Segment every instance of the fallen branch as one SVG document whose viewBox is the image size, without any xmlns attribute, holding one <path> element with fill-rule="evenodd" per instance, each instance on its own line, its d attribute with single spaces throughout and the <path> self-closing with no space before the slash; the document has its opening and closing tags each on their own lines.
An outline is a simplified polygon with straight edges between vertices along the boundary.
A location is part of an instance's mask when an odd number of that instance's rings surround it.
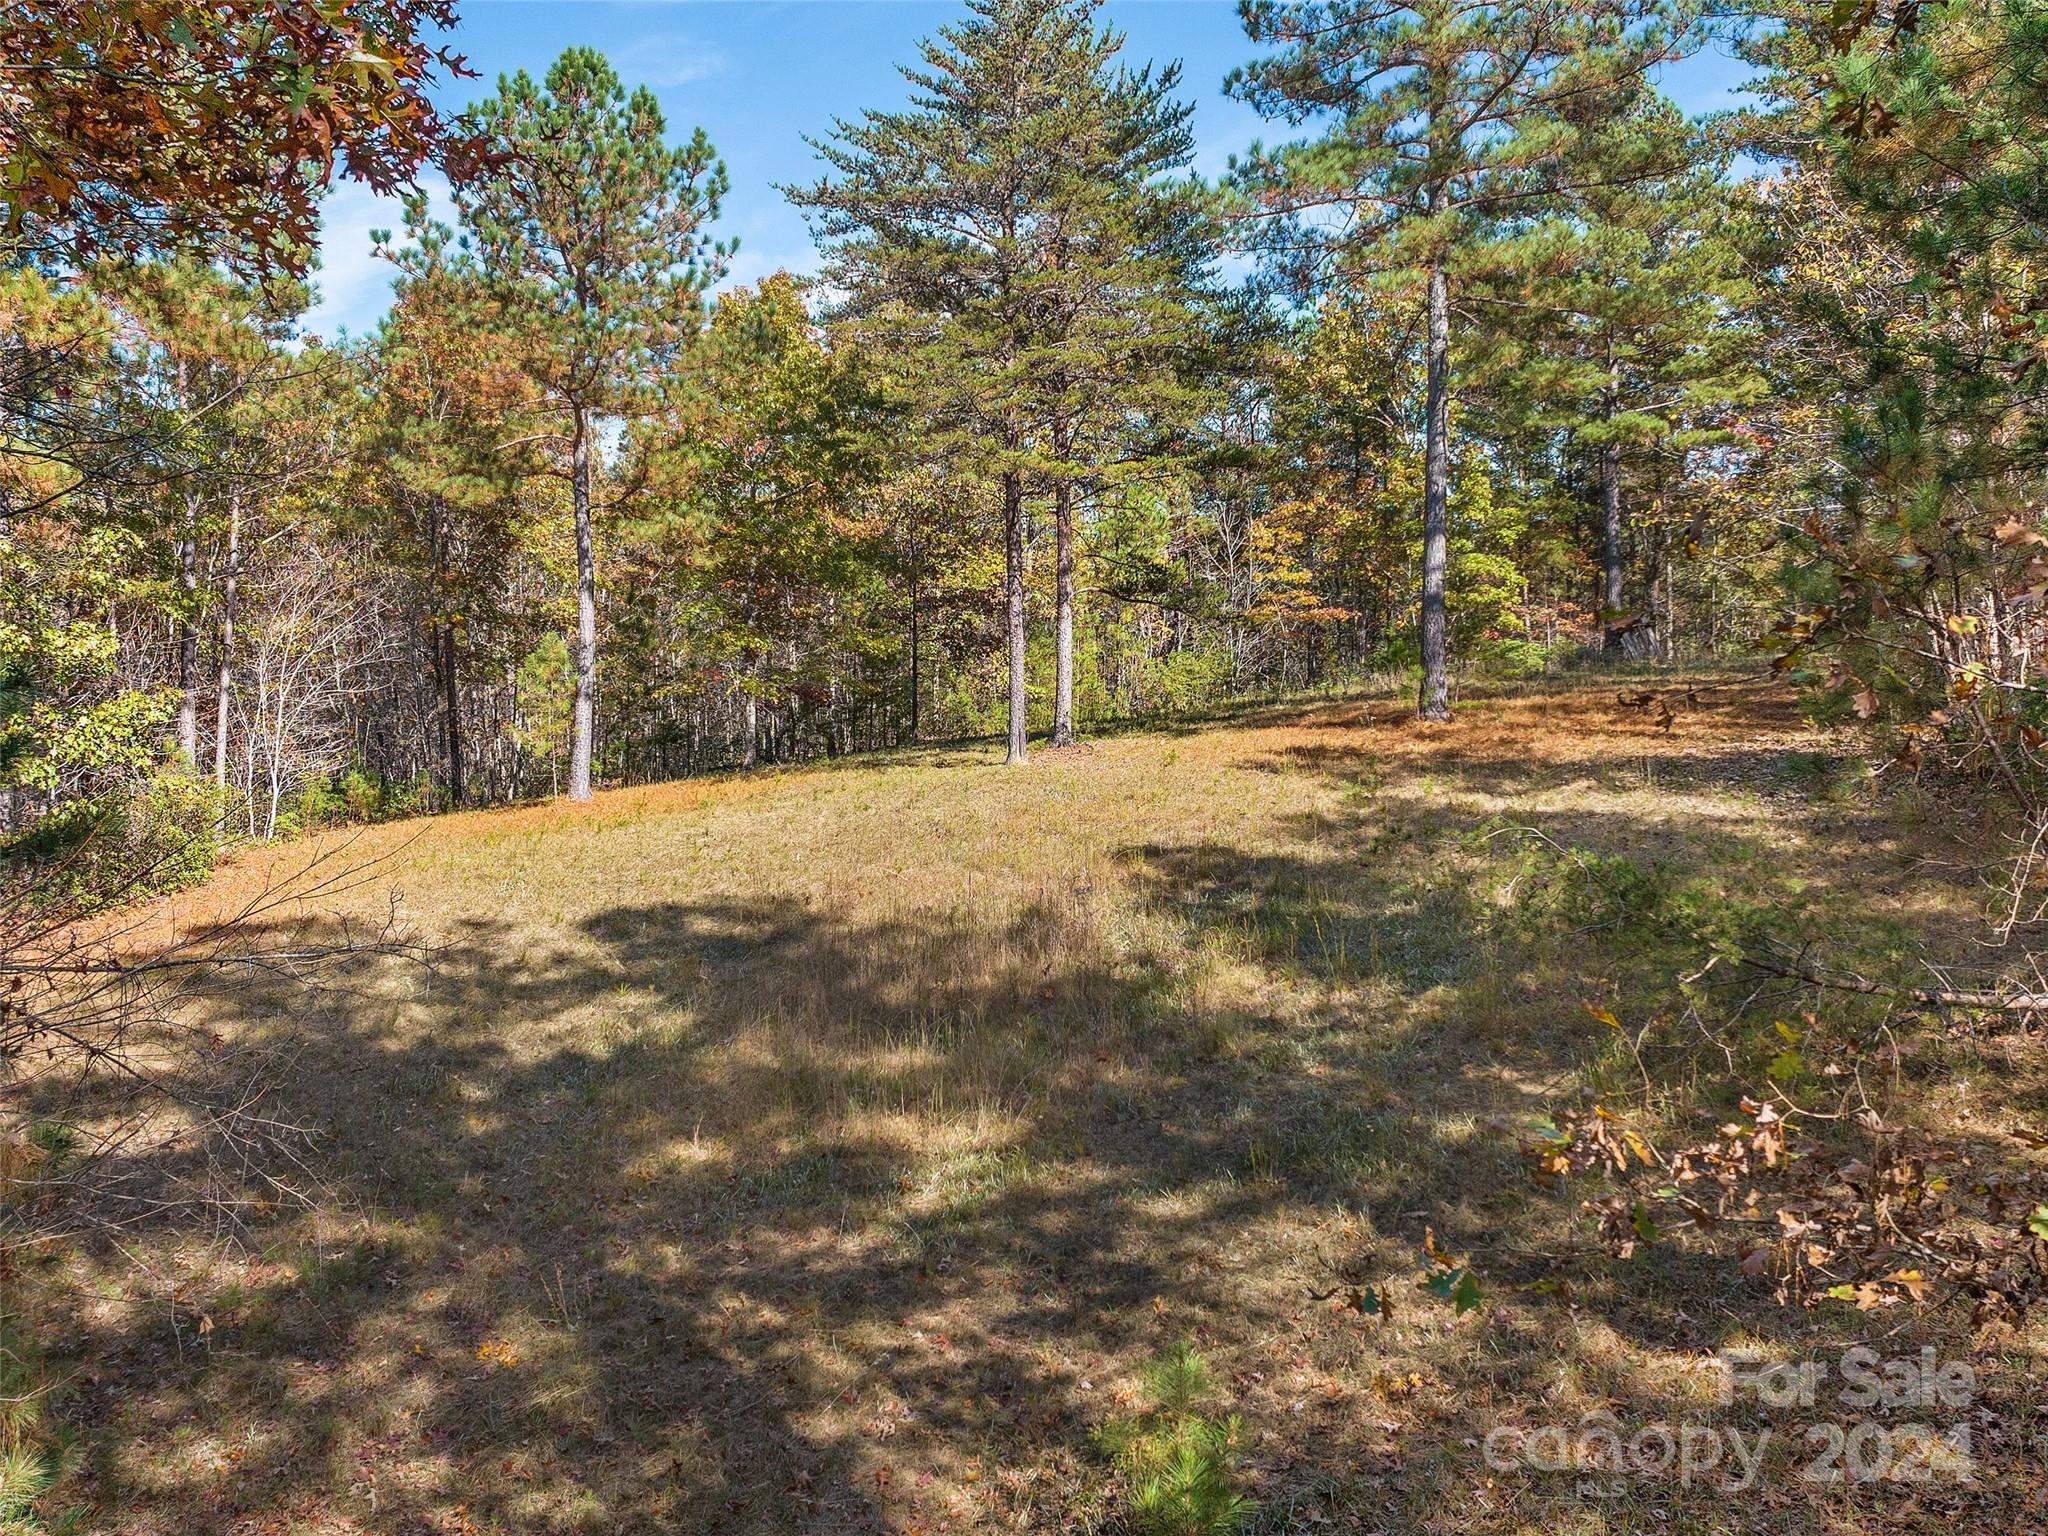
<svg viewBox="0 0 2048 1536">
<path fill-rule="evenodd" d="M 1745 952 L 1741 962 L 1755 972 L 1824 989 L 1885 998 L 1927 1007 L 1958 1008 L 2021 1015 L 2048 1013 L 2048 991 L 2019 989 L 2010 987 L 1978 990 L 1905 986 L 1873 980 L 1858 973 L 1824 968 L 1807 960 L 1803 951 L 1799 957 L 1789 958 L 1767 952 Z"/>
</svg>

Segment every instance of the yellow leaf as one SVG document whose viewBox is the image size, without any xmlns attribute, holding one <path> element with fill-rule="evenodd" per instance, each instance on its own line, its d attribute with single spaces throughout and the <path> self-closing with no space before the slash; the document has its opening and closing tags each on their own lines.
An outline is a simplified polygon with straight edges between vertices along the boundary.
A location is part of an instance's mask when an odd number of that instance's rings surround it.
<svg viewBox="0 0 2048 1536">
<path fill-rule="evenodd" d="M 1900 1269 L 1887 1275 L 1884 1279 L 1899 1285 L 1909 1293 L 1915 1302 L 1922 1302 L 1927 1298 L 1930 1288 L 1922 1272 L 1916 1269 Z"/>
</svg>

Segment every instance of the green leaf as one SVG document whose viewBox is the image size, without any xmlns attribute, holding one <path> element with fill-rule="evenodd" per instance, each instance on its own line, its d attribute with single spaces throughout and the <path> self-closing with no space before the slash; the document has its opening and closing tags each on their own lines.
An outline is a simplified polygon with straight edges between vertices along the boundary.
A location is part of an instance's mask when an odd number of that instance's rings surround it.
<svg viewBox="0 0 2048 1536">
<path fill-rule="evenodd" d="M 1483 1298 L 1475 1273 L 1468 1266 L 1454 1269 L 1440 1271 L 1425 1278 L 1422 1283 L 1423 1288 L 1439 1298 L 1452 1302 L 1456 1313 L 1461 1315 L 1478 1307 Z"/>
<path fill-rule="evenodd" d="M 1478 1308 L 1482 1300 L 1481 1292 L 1473 1272 L 1468 1268 L 1461 1272 L 1451 1297 L 1456 1314 L 1460 1315 Z"/>
<path fill-rule="evenodd" d="M 1632 1221 L 1633 1228 L 1639 1239 L 1647 1243 L 1658 1241 L 1660 1234 L 1644 1202 L 1638 1200 L 1634 1205 Z"/>
</svg>

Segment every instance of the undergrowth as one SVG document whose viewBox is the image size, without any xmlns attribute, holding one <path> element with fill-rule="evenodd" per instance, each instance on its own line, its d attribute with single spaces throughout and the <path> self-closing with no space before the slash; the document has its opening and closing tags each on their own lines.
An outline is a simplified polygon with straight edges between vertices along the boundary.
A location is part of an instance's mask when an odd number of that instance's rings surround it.
<svg viewBox="0 0 2048 1536">
<path fill-rule="evenodd" d="M 1112 1459 L 1127 1493 L 1132 1523 L 1147 1536 L 1224 1536 L 1241 1528 L 1255 1511 L 1255 1503 L 1235 1487 L 1234 1461 L 1244 1433 L 1238 1416 L 1210 1417 L 1201 1406 L 1213 1388 L 1209 1367 L 1188 1341 L 1182 1340 L 1150 1360 L 1140 1374 L 1150 1407 L 1142 1415 L 1106 1424 L 1097 1437 Z"/>
</svg>

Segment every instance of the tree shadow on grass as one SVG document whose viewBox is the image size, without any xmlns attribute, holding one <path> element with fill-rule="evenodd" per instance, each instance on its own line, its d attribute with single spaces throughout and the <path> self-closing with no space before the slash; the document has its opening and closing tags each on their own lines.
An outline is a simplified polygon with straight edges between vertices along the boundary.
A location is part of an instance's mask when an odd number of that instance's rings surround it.
<svg viewBox="0 0 2048 1536">
<path fill-rule="evenodd" d="M 1267 1503 L 1418 1522 L 1482 1470 L 1463 1441 L 1483 1426 L 1374 1397 L 1381 1366 L 1427 1364 L 1451 1399 L 1538 1404 L 1555 1384 L 1557 1342 L 1597 1323 L 1620 1342 L 1598 1378 L 1614 1406 L 1654 1417 L 1668 1405 L 1634 1353 L 1704 1350 L 1738 1329 L 1790 1349 L 1852 1336 L 1839 1324 L 1774 1307 L 1713 1254 L 1663 1251 L 1623 1271 L 1563 1249 L 1576 1224 L 1569 1200 L 1537 1190 L 1497 1126 L 1576 1094 L 1613 1042 L 1581 1012 L 1579 989 L 1632 963 L 1640 932 L 1529 930 L 1501 891 L 1519 865 L 1410 785 L 1384 792 L 1341 754 L 1289 762 L 1357 794 L 1253 847 L 1214 837 L 1122 848 L 1117 892 L 1058 891 L 996 909 L 899 906 L 874 917 L 750 899 L 619 905 L 541 941 L 487 916 L 457 926 L 424 973 L 389 968 L 255 1028 L 290 1055 L 275 1113 L 318 1132 L 322 1186 L 252 1219 L 260 1257 L 146 1306 L 99 1309 L 64 1353 L 89 1366 L 60 1409 L 94 1444 L 88 1488 L 110 1529 L 645 1530 L 845 1532 L 954 1524 L 1045 1530 L 1096 1517 L 1108 1491 L 1091 1432 L 1131 1408 L 1131 1367 L 1183 1333 L 1213 1355 L 1252 1426 L 1248 1474 Z M 1492 1307 L 1460 1323 L 1413 1288 L 1425 1231 L 1482 1267 Z M 1549 845 L 1606 847 L 1655 831 L 1593 808 L 1530 818 Z M 1400 1316 L 1376 1324 L 1310 1299 L 1344 1283 L 1399 1289 Z M 1710 871 L 1739 853 L 1743 833 L 1689 834 L 1673 857 Z M 1455 769 L 1461 788 L 1522 767 L 1475 751 Z"/>
<path fill-rule="evenodd" d="M 80 1349 L 110 1366 L 66 1408 L 82 1428 L 173 1437 L 163 1456 L 104 1452 L 91 1470 L 101 1506 L 132 1517 L 248 1521 L 315 1509 L 380 1530 L 423 1529 L 452 1510 L 507 1529 L 875 1530 L 922 1485 L 970 1496 L 986 1456 L 1082 1461 L 1106 1408 L 1087 1363 L 1145 1353 L 1161 1294 L 1199 1315 L 1226 1311 L 1209 1258 L 1265 1194 L 1214 1174 L 1242 1162 L 1236 1132 L 1120 1043 L 1157 1014 L 1146 969 L 1106 970 L 1068 912 L 1028 909 L 997 933 L 935 919 L 854 926 L 765 904 L 672 904 L 608 911 L 586 925 L 589 943 L 517 954 L 512 935 L 476 920 L 440 950 L 431 975 L 381 996 L 331 997 L 279 1029 L 298 1054 L 276 1112 L 319 1129 L 327 1182 L 316 1213 L 281 1212 L 255 1235 L 279 1258 L 252 1287 L 131 1314 Z"/>
<path fill-rule="evenodd" d="M 1652 812 L 1609 795 L 1522 807 L 1496 827 L 1458 802 L 1549 787 L 1602 761 L 1596 750 L 1517 754 L 1490 743 L 1427 763 L 1448 784 L 1435 791 L 1374 751 L 1369 729 L 1352 742 L 1309 741 L 1269 755 L 1267 771 L 1316 775 L 1342 794 L 1337 806 L 1294 820 L 1288 846 L 1247 851 L 1211 840 L 1127 849 L 1140 890 L 1298 994 L 1322 999 L 1302 1017 L 1331 1036 L 1316 1053 L 1337 1093 L 1277 1083 L 1256 1112 L 1281 1137 L 1272 1159 L 1299 1193 L 1360 1201 L 1379 1235 L 1471 1256 L 1496 1309 L 1480 1357 L 1459 1364 L 1460 1387 L 1521 1416 L 1558 1402 L 1559 1358 L 1623 1424 L 1673 1421 L 1672 1372 L 1645 1369 L 1654 1359 L 1692 1361 L 1729 1346 L 1827 1362 L 1854 1344 L 1905 1357 L 1926 1343 L 1952 1359 L 1972 1348 L 1963 1317 L 1929 1311 L 1868 1317 L 1838 1303 L 1814 1311 L 1786 1304 L 1735 1262 L 1759 1237 L 1645 1242 L 1626 1260 L 1606 1255 L 1576 1203 L 1607 1192 L 1598 1179 L 1542 1192 L 1515 1150 L 1514 1127 L 1539 1114 L 1603 1099 L 1626 1114 L 1641 1072 L 1690 1103 L 1674 1133 L 1705 1140 L 1764 1079 L 1761 1055 L 1740 1076 L 1692 1021 L 1678 981 L 1756 922 L 1774 931 L 1877 948 L 1906 936 L 1944 943 L 1955 893 L 1898 889 L 1899 860 L 1872 811 L 1865 836 L 1780 823 L 1748 805 L 1757 792 L 1804 810 L 1795 764 L 1773 743 L 1678 748 L 1649 760 L 1648 783 L 1734 798 L 1729 814 L 1707 818 Z M 1770 1020 L 1830 1015 L 1844 1038 L 1877 1037 L 1882 1008 L 1748 980 L 1705 1006 L 1715 1028 L 1737 1039 L 1752 1024 L 1780 1050 Z M 2026 1498 L 2012 1481 L 1988 1478 L 1982 1493 L 1952 1494 L 1924 1510 L 1931 1530 L 1959 1503 L 2015 1514 Z M 1859 1133 L 1808 1120 L 1799 1144 L 1829 1167 L 1853 1157 Z M 2025 1373 L 1986 1374 L 1982 1403 L 2029 1417 Z M 1400 1272 L 1384 1240 L 1344 1278 L 1372 1285 Z M 1611 1003 L 1640 1033 L 1634 1061 L 1588 1008 Z M 1726 1417 L 1751 1429 L 1774 1421 L 1753 1402 L 1736 1402 Z M 1832 1107 L 1826 1083 L 1805 1083 L 1804 1096 Z M 1799 1440 L 1805 1425 L 1779 1422 L 1773 1433 Z"/>
</svg>

